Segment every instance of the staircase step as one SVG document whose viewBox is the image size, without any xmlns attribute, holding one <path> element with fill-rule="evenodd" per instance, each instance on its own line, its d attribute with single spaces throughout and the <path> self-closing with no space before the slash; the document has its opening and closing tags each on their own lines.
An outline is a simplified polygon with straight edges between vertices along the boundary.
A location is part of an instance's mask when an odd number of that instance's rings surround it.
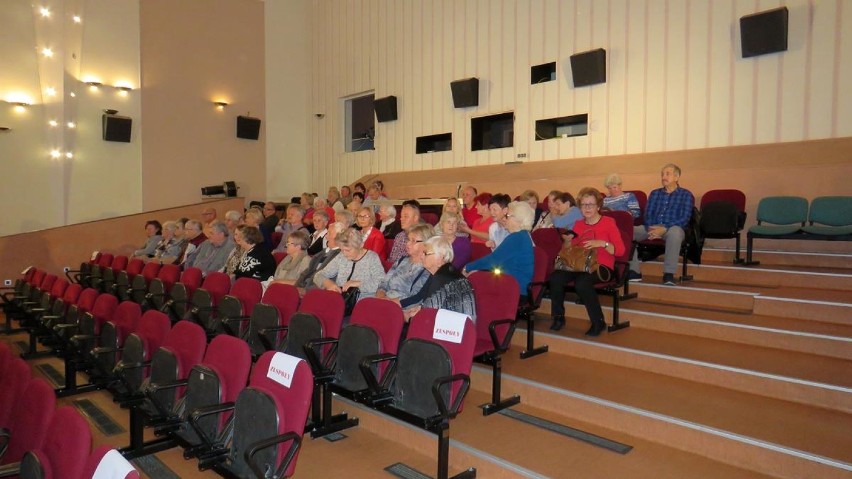
<svg viewBox="0 0 852 479">
<path fill-rule="evenodd" d="M 753 259 L 761 262 L 760 267 L 786 266 L 812 268 L 844 269 L 852 270 L 852 255 L 843 253 L 792 251 L 776 251 L 756 248 L 753 252 Z M 733 247 L 709 247 L 705 245 L 702 255 L 702 262 L 732 263 L 735 256 L 735 251 Z M 744 259 L 746 254 L 745 234 L 743 239 L 740 257 Z M 707 240 L 711 243 L 715 240 Z"/>
</svg>

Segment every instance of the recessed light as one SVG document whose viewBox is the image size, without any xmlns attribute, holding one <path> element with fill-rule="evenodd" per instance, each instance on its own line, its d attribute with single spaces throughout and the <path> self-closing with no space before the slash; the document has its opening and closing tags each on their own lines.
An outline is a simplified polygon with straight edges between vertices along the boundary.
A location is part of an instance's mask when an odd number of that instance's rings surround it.
<svg viewBox="0 0 852 479">
<path fill-rule="evenodd" d="M 52 87 L 48 87 L 45 89 L 45 93 L 49 96 L 55 96 L 56 94 L 57 93 L 55 88 Z"/>
<path fill-rule="evenodd" d="M 58 126 L 58 122 L 55 120 L 50 120 L 48 123 L 50 127 L 54 127 Z"/>
<path fill-rule="evenodd" d="M 52 58 L 54 54 L 52 50 L 50 48 L 44 47 L 41 52 L 45 57 Z"/>
<path fill-rule="evenodd" d="M 44 18 L 50 17 L 51 13 L 49 9 L 46 7 L 40 7 L 40 9 L 39 11 L 42 17 L 46 17 Z"/>
<path fill-rule="evenodd" d="M 74 23 L 78 23 L 78 24 L 82 22 L 82 20 L 80 16 L 78 15 L 74 15 L 72 18 Z"/>
<path fill-rule="evenodd" d="M 55 150 L 51 150 L 50 155 L 52 158 L 57 159 L 61 157 L 61 152 L 57 149 L 53 149 Z"/>
<path fill-rule="evenodd" d="M 70 129 L 74 129 L 76 127 L 76 123 L 72 121 L 68 121 L 70 122 L 67 122 L 67 127 Z"/>
</svg>

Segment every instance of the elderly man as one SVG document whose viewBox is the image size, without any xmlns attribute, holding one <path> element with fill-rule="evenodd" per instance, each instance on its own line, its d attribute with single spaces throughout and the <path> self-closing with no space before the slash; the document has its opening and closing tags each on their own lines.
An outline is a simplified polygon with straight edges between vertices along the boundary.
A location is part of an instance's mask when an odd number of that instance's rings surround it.
<svg viewBox="0 0 852 479">
<path fill-rule="evenodd" d="M 312 223 L 313 221 L 314 231 L 309 240 L 309 245 L 307 249 L 308 254 L 312 256 L 318 253 L 327 247 L 327 237 L 328 231 L 327 227 L 330 219 L 329 215 L 323 210 L 317 210 L 313 216 Z"/>
<path fill-rule="evenodd" d="M 202 231 L 202 224 L 197 220 L 188 220 L 184 227 L 184 238 L 189 242 L 179 263 L 180 264 L 185 264 L 195 254 L 202 243 L 208 239 Z"/>
<path fill-rule="evenodd" d="M 275 203 L 271 201 L 267 201 L 264 205 L 262 211 L 264 218 L 261 226 L 270 232 L 274 231 L 280 220 L 276 212 L 276 207 Z"/>
<path fill-rule="evenodd" d="M 463 207 L 461 213 L 466 224 L 472 226 L 475 222 L 477 220 L 481 218 L 480 214 L 477 211 L 475 199 L 478 193 L 476 188 L 472 186 L 465 186 L 461 192 Z"/>
<path fill-rule="evenodd" d="M 402 206 L 400 216 L 400 223 L 402 231 L 396 235 L 388 260 L 392 264 L 396 263 L 401 258 L 408 255 L 406 245 L 408 239 L 407 230 L 421 222 L 420 211 L 420 204 L 415 200 L 406 200 Z"/>
<path fill-rule="evenodd" d="M 666 164 L 661 171 L 661 181 L 662 187 L 651 192 L 644 217 L 644 225 L 634 227 L 634 241 L 642 241 L 648 239 L 663 239 L 665 243 L 663 285 L 675 285 L 674 274 L 677 269 L 679 253 L 685 237 L 685 230 L 691 218 L 694 202 L 694 198 L 691 192 L 679 186 L 680 168 L 673 164 Z M 642 277 L 639 271 L 639 263 L 638 256 L 635 251 L 630 264 L 630 271 L 628 277 L 631 281 L 641 281 Z"/>
<path fill-rule="evenodd" d="M 347 185 L 343 185 L 340 189 L 340 200 L 345 208 L 352 200 L 352 193 L 351 188 Z"/>
<path fill-rule="evenodd" d="M 286 252 L 287 246 L 287 239 L 291 233 L 301 230 L 307 231 L 303 223 L 304 212 L 298 204 L 290 204 L 287 208 L 287 213 L 284 222 L 275 229 L 278 232 L 282 233 L 282 238 L 281 240 L 273 252 Z"/>
<path fill-rule="evenodd" d="M 201 215 L 201 220 L 203 227 L 202 231 L 203 231 L 205 235 L 209 236 L 210 231 L 210 227 L 213 221 L 217 220 L 217 213 L 215 209 L 211 207 L 207 207 L 202 210 Z"/>
<path fill-rule="evenodd" d="M 210 272 L 221 271 L 223 268 L 227 259 L 235 245 L 227 227 L 223 222 L 216 220 L 211 225 L 211 233 L 206 241 L 202 243 L 193 257 L 187 260 L 186 267 L 193 267 L 201 269 L 205 275 Z"/>
</svg>

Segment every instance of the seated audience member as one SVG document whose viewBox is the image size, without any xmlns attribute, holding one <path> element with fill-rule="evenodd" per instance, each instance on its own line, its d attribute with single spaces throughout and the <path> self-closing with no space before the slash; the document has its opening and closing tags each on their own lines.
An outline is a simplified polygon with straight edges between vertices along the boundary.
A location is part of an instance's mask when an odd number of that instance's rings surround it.
<svg viewBox="0 0 852 479">
<path fill-rule="evenodd" d="M 407 235 L 407 255 L 401 258 L 393 264 L 380 283 L 376 296 L 380 298 L 387 298 L 391 299 L 411 296 L 421 289 L 429 275 L 424 269 L 422 263 L 424 242 L 434 234 L 430 225 L 421 223 L 410 228 Z"/>
<path fill-rule="evenodd" d="M 174 235 L 178 240 L 183 240 L 185 235 L 185 225 L 189 218 L 180 218 L 177 220 L 175 220 L 175 228 Z"/>
<path fill-rule="evenodd" d="M 235 246 L 228 229 L 225 223 L 217 220 L 212 223 L 211 228 L 211 233 L 208 239 L 201 244 L 193 255 L 187 259 L 185 266 L 199 268 L 205 273 L 220 271 L 224 269 L 226 261 Z"/>
<path fill-rule="evenodd" d="M 380 220 L 379 218 L 377 227 L 386 240 L 394 241 L 395 237 L 402 229 L 400 223 L 396 219 L 396 208 L 391 204 L 385 201 L 380 207 L 379 212 Z"/>
<path fill-rule="evenodd" d="M 390 263 L 394 263 L 402 257 L 407 255 L 407 250 L 406 246 L 407 240 L 407 230 L 421 222 L 420 213 L 420 205 L 418 201 L 414 200 L 406 200 L 402 206 L 400 216 L 400 224 L 402 231 L 396 235 L 388 260 Z"/>
<path fill-rule="evenodd" d="M 202 226 L 200 222 L 196 220 L 188 220 L 185 225 L 184 230 L 184 238 L 187 242 L 186 246 L 179 262 L 181 264 L 185 264 L 197 251 L 199 246 L 207 239 L 202 230 Z"/>
<path fill-rule="evenodd" d="M 475 299 L 472 286 L 468 279 L 457 269 L 453 265 L 453 249 L 445 237 L 435 236 L 426 241 L 424 246 L 423 259 L 424 267 L 429 273 L 429 278 L 423 287 L 415 296 L 400 299 L 400 306 L 404 308 L 406 318 L 412 318 L 422 307 L 448 310 L 464 314 L 476 321 Z"/>
<path fill-rule="evenodd" d="M 156 251 L 158 245 L 162 239 L 162 226 L 160 222 L 156 220 L 150 220 L 145 223 L 146 241 L 142 248 L 138 249 L 133 252 L 133 256 L 146 257 L 153 257 Z"/>
<path fill-rule="evenodd" d="M 385 239 L 381 232 L 374 226 L 376 221 L 375 216 L 372 209 L 368 207 L 363 207 L 358 213 L 356 217 L 356 222 L 364 239 L 363 247 L 375 252 L 381 260 L 384 260 Z"/>
<path fill-rule="evenodd" d="M 340 193 L 336 187 L 332 186 L 329 189 L 327 196 L 327 204 L 336 212 L 344 210 L 345 208 L 344 204 L 340 200 Z"/>
<path fill-rule="evenodd" d="M 531 227 L 534 214 L 528 203 L 515 201 L 509 204 L 509 211 L 505 226 L 511 234 L 490 254 L 467 264 L 463 270 L 466 274 L 478 270 L 499 271 L 513 276 L 518 282 L 522 297 L 526 293 L 528 284 L 532 280 L 534 259 L 532 238 L 529 231 Z"/>
<path fill-rule="evenodd" d="M 327 238 L 329 218 L 328 214 L 323 210 L 315 210 L 312 221 L 314 229 L 309 241 L 308 254 L 312 256 L 324 249 L 327 245 Z"/>
<path fill-rule="evenodd" d="M 504 225 L 506 216 L 508 212 L 508 205 L 512 199 L 506 194 L 497 193 L 489 201 L 488 209 L 493 221 L 488 230 L 488 241 L 486 241 L 486 246 L 490 247 L 492 250 L 499 246 L 509 233 Z"/>
<path fill-rule="evenodd" d="M 305 221 L 309 221 L 312 222 L 313 216 L 317 211 L 324 211 L 328 219 L 334 218 L 335 210 L 327 205 L 325 198 L 316 197 L 313 201 L 313 210 L 305 214 Z"/>
<path fill-rule="evenodd" d="M 177 261 L 184 249 L 186 241 L 176 236 L 177 222 L 173 221 L 167 221 L 163 224 L 162 231 L 163 235 L 161 240 L 155 249 L 154 260 L 163 264 L 173 264 Z"/>
<path fill-rule="evenodd" d="M 313 198 L 310 193 L 304 192 L 299 198 L 299 203 L 305 214 L 307 217 L 307 214 L 313 211 Z M 305 217 L 305 223 L 309 224 L 311 222 Z"/>
<path fill-rule="evenodd" d="M 543 212 L 543 210 L 539 207 L 540 201 L 539 196 L 536 191 L 529 189 L 522 192 L 520 196 L 520 200 L 528 202 L 535 212 L 533 225 L 537 225 Z"/>
<path fill-rule="evenodd" d="M 381 187 L 375 183 L 368 188 L 367 192 L 367 196 L 363 203 L 363 207 L 369 207 L 376 213 L 381 205 L 381 203 L 387 199 L 386 197 L 382 196 Z"/>
<path fill-rule="evenodd" d="M 233 276 L 234 280 L 241 278 L 252 278 L 261 281 L 269 280 L 275 274 L 276 264 L 275 259 L 263 243 L 263 238 L 258 227 L 246 225 L 240 225 L 234 235 L 234 241 L 242 248 L 243 253 L 237 266 L 234 271 Z"/>
<path fill-rule="evenodd" d="M 224 218 L 224 222 L 228 229 L 231 235 L 236 231 L 237 226 L 243 224 L 244 219 L 242 213 L 238 211 L 234 210 L 230 210 L 225 213 Z"/>
<path fill-rule="evenodd" d="M 453 258 L 452 263 L 456 270 L 460 270 L 470 261 L 471 253 L 471 242 L 468 236 L 460 236 L 457 234 L 459 225 L 462 220 L 460 215 L 455 213 L 445 212 L 442 216 L 435 231 L 440 230 L 443 237 L 451 244 L 453 251 Z"/>
<path fill-rule="evenodd" d="M 207 207 L 202 210 L 201 215 L 201 219 L 203 227 L 202 231 L 204 232 L 206 236 L 210 237 L 210 228 L 213 221 L 217 220 L 217 211 L 211 207 Z"/>
<path fill-rule="evenodd" d="M 262 224 L 268 231 L 273 232 L 280 221 L 280 217 L 278 216 L 275 203 L 271 201 L 267 201 L 264 205 L 262 211 L 263 217 Z"/>
<path fill-rule="evenodd" d="M 582 214 L 576 206 L 576 202 L 574 198 L 570 193 L 564 192 L 554 198 L 554 207 L 552 220 L 554 227 L 569 230 L 578 220 L 582 219 Z"/>
<path fill-rule="evenodd" d="M 456 198 L 448 198 L 442 207 L 441 218 L 445 214 L 449 213 L 457 215 L 459 217 L 459 221 L 464 222 L 461 211 L 462 209 L 458 199 Z M 440 220 L 439 223 L 435 225 L 435 233 L 438 235 L 442 235 L 442 230 L 440 228 Z M 458 235 L 467 237 L 468 235 L 457 228 L 456 233 Z"/>
<path fill-rule="evenodd" d="M 355 213 L 347 210 L 343 210 L 345 211 L 336 212 L 334 217 L 334 221 L 343 224 L 343 229 L 352 227 L 355 222 Z"/>
<path fill-rule="evenodd" d="M 364 199 L 364 195 L 366 195 L 366 188 L 364 184 L 360 182 L 357 182 L 353 187 L 353 196 L 356 192 L 361 194 L 361 199 L 363 200 Z"/>
<path fill-rule="evenodd" d="M 484 192 L 477 195 L 473 200 L 477 212 L 477 216 L 473 223 L 459 224 L 461 231 L 470 235 L 470 239 L 472 243 L 476 243 L 485 244 L 489 239 L 489 229 L 494 220 L 490 213 L 488 204 L 492 197 L 490 193 Z"/>
<path fill-rule="evenodd" d="M 606 177 L 605 182 L 605 186 L 608 191 L 608 196 L 603 199 L 603 208 L 611 210 L 626 211 L 630 212 L 634 218 L 638 218 L 641 214 L 640 204 L 634 193 L 630 192 L 624 192 L 622 189 L 622 180 L 619 174 L 613 173 Z"/>
<path fill-rule="evenodd" d="M 649 196 L 647 207 L 644 217 L 644 225 L 634 227 L 634 241 L 642 241 L 649 239 L 663 239 L 665 243 L 665 251 L 663 273 L 663 284 L 675 286 L 674 275 L 677 269 L 679 255 L 682 243 L 685 238 L 685 230 L 691 218 L 694 202 L 692 194 L 687 190 L 679 186 L 680 168 L 673 164 L 666 164 L 661 171 L 661 188 L 653 190 Z M 635 251 L 630 266 L 629 280 L 634 281 L 641 280 L 638 257 Z"/>
<path fill-rule="evenodd" d="M 598 273 L 588 273 L 555 269 L 550 278 L 551 313 L 552 317 L 551 330 L 561 330 L 565 324 L 564 313 L 565 287 L 566 283 L 574 281 L 576 293 L 585 307 L 591 323 L 587 336 L 597 336 L 607 328 L 595 286 L 600 277 L 614 278 L 615 257 L 624 253 L 625 247 L 614 219 L 600 214 L 604 199 L 596 188 L 584 188 L 577 194 L 583 217 L 571 227 L 577 233 L 571 241 L 573 246 L 581 247 L 587 250 L 596 249 L 598 262 L 605 271 Z"/>
<path fill-rule="evenodd" d="M 276 231 L 282 233 L 282 239 L 273 252 L 284 252 L 287 248 L 287 237 L 293 232 L 301 230 L 308 231 L 302 223 L 304 212 L 298 204 L 291 204 L 287 207 L 285 219 L 276 227 Z"/>
<path fill-rule="evenodd" d="M 547 197 L 548 202 L 547 209 L 543 210 L 538 220 L 533 228 L 533 231 L 545 228 L 553 228 L 554 226 L 552 220 L 555 215 L 555 199 L 563 193 L 558 190 L 551 190 Z"/>
<path fill-rule="evenodd" d="M 374 252 L 363 248 L 363 237 L 359 232 L 351 228 L 339 233 L 336 239 L 341 251 L 328 265 L 318 272 L 316 276 L 323 279 L 323 288 L 327 290 L 342 292 L 354 287 L 360 290 L 359 299 L 375 296 L 379 284 L 385 273 L 380 259 Z"/>
<path fill-rule="evenodd" d="M 267 230 L 263 211 L 257 207 L 253 207 L 246 211 L 244 218 L 244 224 L 248 226 L 253 226 L 259 229 L 263 238 L 267 251 L 271 251 L 273 248 L 271 235 L 275 228 Z"/>
<path fill-rule="evenodd" d="M 467 226 L 472 227 L 477 219 L 481 218 L 482 216 L 477 207 L 476 199 L 478 194 L 476 188 L 472 186 L 467 186 L 462 189 L 461 194 L 463 203 L 461 212 L 463 219 Z M 460 231 L 464 231 L 463 227 Z"/>
<path fill-rule="evenodd" d="M 322 287 L 323 278 L 317 278 L 316 273 L 329 264 L 340 251 L 336 239 L 340 232 L 350 229 L 344 225 L 336 222 L 329 226 L 328 246 L 322 251 L 311 257 L 307 268 L 298 278 L 295 285 L 303 296 L 305 290 Z"/>
<path fill-rule="evenodd" d="M 272 282 L 277 283 L 295 284 L 299 277 L 308 267 L 311 259 L 307 253 L 308 240 L 309 236 L 305 230 L 298 230 L 289 234 L 282 243 L 286 245 L 286 251 L 287 255 L 279 264 L 274 273 Z"/>
<path fill-rule="evenodd" d="M 351 188 L 347 185 L 340 186 L 340 200 L 344 207 L 348 206 L 352 199 L 352 192 Z"/>
<path fill-rule="evenodd" d="M 364 198 L 364 194 L 356 191 L 352 194 L 352 199 L 347 206 L 347 210 L 355 214 L 363 205 Z"/>
</svg>

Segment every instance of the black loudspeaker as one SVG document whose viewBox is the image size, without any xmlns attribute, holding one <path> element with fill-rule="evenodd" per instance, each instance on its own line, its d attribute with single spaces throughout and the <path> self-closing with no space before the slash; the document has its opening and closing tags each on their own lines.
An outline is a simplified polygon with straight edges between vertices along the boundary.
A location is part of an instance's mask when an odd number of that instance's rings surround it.
<svg viewBox="0 0 852 479">
<path fill-rule="evenodd" d="M 131 140 L 132 118 L 113 115 L 103 114 L 102 117 L 102 136 L 104 141 L 121 142 L 129 143 Z"/>
<path fill-rule="evenodd" d="M 385 122 L 394 121 L 398 119 L 397 108 L 397 98 L 394 96 L 389 96 L 387 97 L 374 99 L 374 109 L 377 122 Z"/>
<path fill-rule="evenodd" d="M 787 6 L 741 17 L 740 22 L 742 57 L 746 58 L 776 52 L 786 51 L 788 42 L 788 11 Z"/>
<path fill-rule="evenodd" d="M 479 79 L 474 77 L 466 79 L 458 80 L 451 82 L 451 87 L 454 106 L 456 108 L 461 108 L 478 106 L 479 94 Z"/>
<path fill-rule="evenodd" d="M 606 51 L 602 48 L 571 55 L 570 59 L 574 88 L 579 87 L 602 83 L 606 83 Z"/>
<path fill-rule="evenodd" d="M 260 132 L 261 120 L 257 118 L 242 116 L 238 116 L 236 124 L 236 134 L 237 138 L 240 138 L 254 140 L 258 140 Z"/>
</svg>

